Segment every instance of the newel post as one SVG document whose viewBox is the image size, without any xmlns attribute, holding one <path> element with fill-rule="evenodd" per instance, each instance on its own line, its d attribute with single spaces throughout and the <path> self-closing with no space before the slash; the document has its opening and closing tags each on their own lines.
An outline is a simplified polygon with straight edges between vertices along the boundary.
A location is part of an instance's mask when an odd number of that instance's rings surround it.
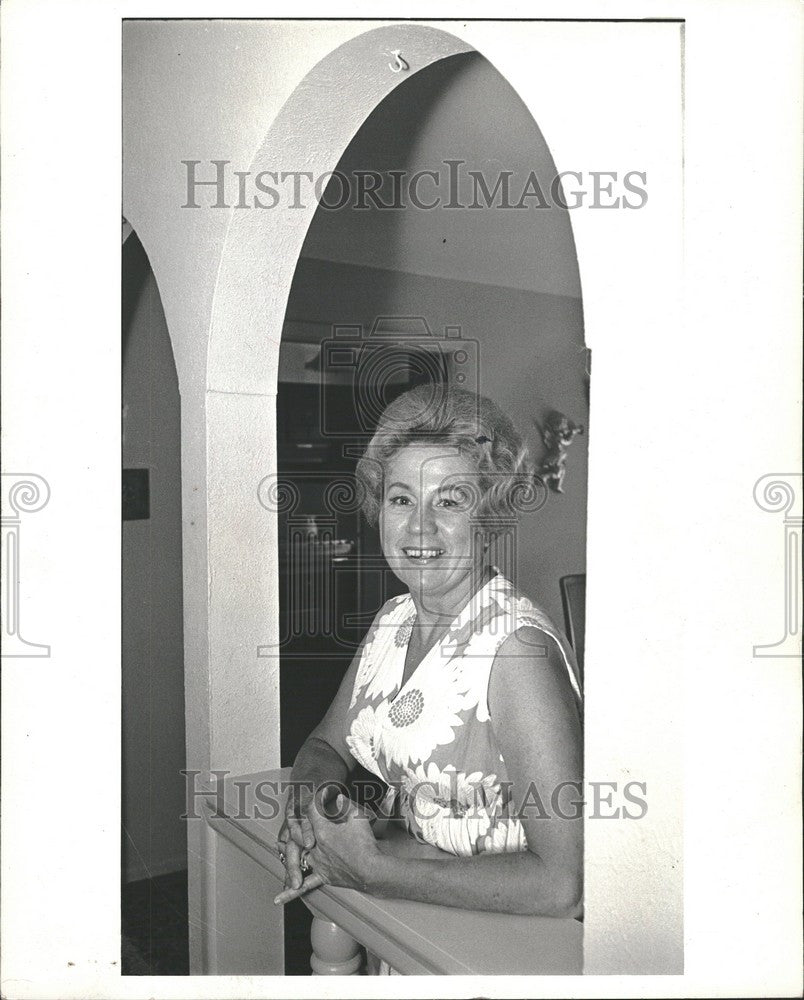
<svg viewBox="0 0 804 1000">
<path fill-rule="evenodd" d="M 363 955 L 361 947 L 353 937 L 333 922 L 314 916 L 311 931 L 311 941 L 313 953 L 311 960 L 311 965 L 314 975 L 359 975 L 363 964 Z"/>
</svg>

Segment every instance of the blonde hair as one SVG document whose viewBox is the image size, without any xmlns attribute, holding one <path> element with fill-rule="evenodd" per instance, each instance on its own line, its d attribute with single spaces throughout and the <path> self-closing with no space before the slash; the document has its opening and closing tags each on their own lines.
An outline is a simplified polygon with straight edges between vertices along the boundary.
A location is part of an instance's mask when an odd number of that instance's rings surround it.
<svg viewBox="0 0 804 1000">
<path fill-rule="evenodd" d="M 374 434 L 357 466 L 356 474 L 362 497 L 362 509 L 368 523 L 376 526 L 382 501 L 384 471 L 389 460 L 403 448 L 412 444 L 437 443 L 457 448 L 473 462 L 478 472 L 478 505 L 473 514 L 479 522 L 490 525 L 501 520 L 510 521 L 523 506 L 517 501 L 534 493 L 533 469 L 525 444 L 510 418 L 492 400 L 471 391 L 438 383 L 420 385 L 399 396 L 383 411 Z"/>
</svg>

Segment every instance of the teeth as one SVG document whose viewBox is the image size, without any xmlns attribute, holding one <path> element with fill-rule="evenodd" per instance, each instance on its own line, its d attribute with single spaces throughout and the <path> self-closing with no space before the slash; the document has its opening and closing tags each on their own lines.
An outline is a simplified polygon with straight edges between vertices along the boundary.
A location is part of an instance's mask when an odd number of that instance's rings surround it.
<svg viewBox="0 0 804 1000">
<path fill-rule="evenodd" d="M 444 553 L 444 550 L 438 549 L 424 549 L 404 548 L 403 550 L 406 556 L 410 558 L 420 559 L 436 558 Z"/>
</svg>

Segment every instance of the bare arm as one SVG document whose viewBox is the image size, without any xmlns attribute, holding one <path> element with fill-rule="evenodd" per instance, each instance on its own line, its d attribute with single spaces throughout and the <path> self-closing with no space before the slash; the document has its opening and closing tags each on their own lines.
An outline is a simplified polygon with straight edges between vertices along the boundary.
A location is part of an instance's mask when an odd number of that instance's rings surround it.
<svg viewBox="0 0 804 1000">
<path fill-rule="evenodd" d="M 385 898 L 402 898 L 472 909 L 556 916 L 576 916 L 581 895 L 582 821 L 580 809 L 573 810 L 569 804 L 578 797 L 582 775 L 580 724 L 563 658 L 551 639 L 534 630 L 525 642 L 519 632 L 503 644 L 492 669 L 489 691 L 491 718 L 512 784 L 513 807 L 521 816 L 529 850 L 505 854 L 483 854 L 469 858 L 440 857 L 431 860 L 397 856 L 398 852 L 372 849 L 369 831 L 354 818 L 337 827 L 313 814 L 318 844 L 314 867 L 334 884 L 348 885 Z M 570 783 L 566 795 L 556 792 L 563 783 Z M 539 643 L 547 647 L 547 655 L 538 655 Z"/>
</svg>

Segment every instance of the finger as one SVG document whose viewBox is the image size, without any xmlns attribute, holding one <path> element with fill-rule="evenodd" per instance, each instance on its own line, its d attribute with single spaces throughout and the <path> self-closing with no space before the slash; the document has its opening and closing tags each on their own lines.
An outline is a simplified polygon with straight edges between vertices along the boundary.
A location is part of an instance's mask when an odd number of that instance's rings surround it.
<svg viewBox="0 0 804 1000">
<path fill-rule="evenodd" d="M 303 846 L 307 851 L 312 850 L 316 842 L 315 832 L 309 817 L 304 817 L 301 823 L 301 830 Z"/>
<path fill-rule="evenodd" d="M 289 835 L 291 834 L 294 828 L 298 827 L 299 823 L 299 817 L 294 816 L 290 814 L 286 817 L 284 826 L 287 830 Z"/>
<path fill-rule="evenodd" d="M 301 822 L 296 821 L 291 829 L 291 838 L 293 842 L 301 848 L 305 846 L 305 837 L 304 828 Z"/>
<path fill-rule="evenodd" d="M 283 889 L 287 890 L 295 888 L 291 881 L 290 874 L 285 870 L 283 882 Z"/>
<path fill-rule="evenodd" d="M 294 889 L 300 887 L 303 881 L 303 876 L 300 865 L 301 849 L 294 841 L 290 841 L 287 846 L 285 865 L 290 885 Z"/>
<path fill-rule="evenodd" d="M 308 806 L 304 814 L 311 818 L 316 815 L 322 818 L 327 818 L 327 805 L 340 795 L 332 785 L 321 785 L 316 791 Z"/>
<path fill-rule="evenodd" d="M 301 820 L 293 820 L 292 826 L 289 826 L 290 836 L 295 843 L 301 848 L 309 850 L 315 843 L 315 835 L 308 818 Z"/>
<path fill-rule="evenodd" d="M 326 822 L 325 816 L 318 810 L 314 804 L 310 804 L 304 818 L 307 827 L 312 835 L 314 842 L 320 838 L 322 824 Z"/>
<path fill-rule="evenodd" d="M 274 905 L 283 905 L 292 900 L 297 898 L 318 887 L 326 883 L 322 875 L 313 872 L 304 882 L 300 887 L 284 890 L 277 895 L 274 900 Z"/>
</svg>

